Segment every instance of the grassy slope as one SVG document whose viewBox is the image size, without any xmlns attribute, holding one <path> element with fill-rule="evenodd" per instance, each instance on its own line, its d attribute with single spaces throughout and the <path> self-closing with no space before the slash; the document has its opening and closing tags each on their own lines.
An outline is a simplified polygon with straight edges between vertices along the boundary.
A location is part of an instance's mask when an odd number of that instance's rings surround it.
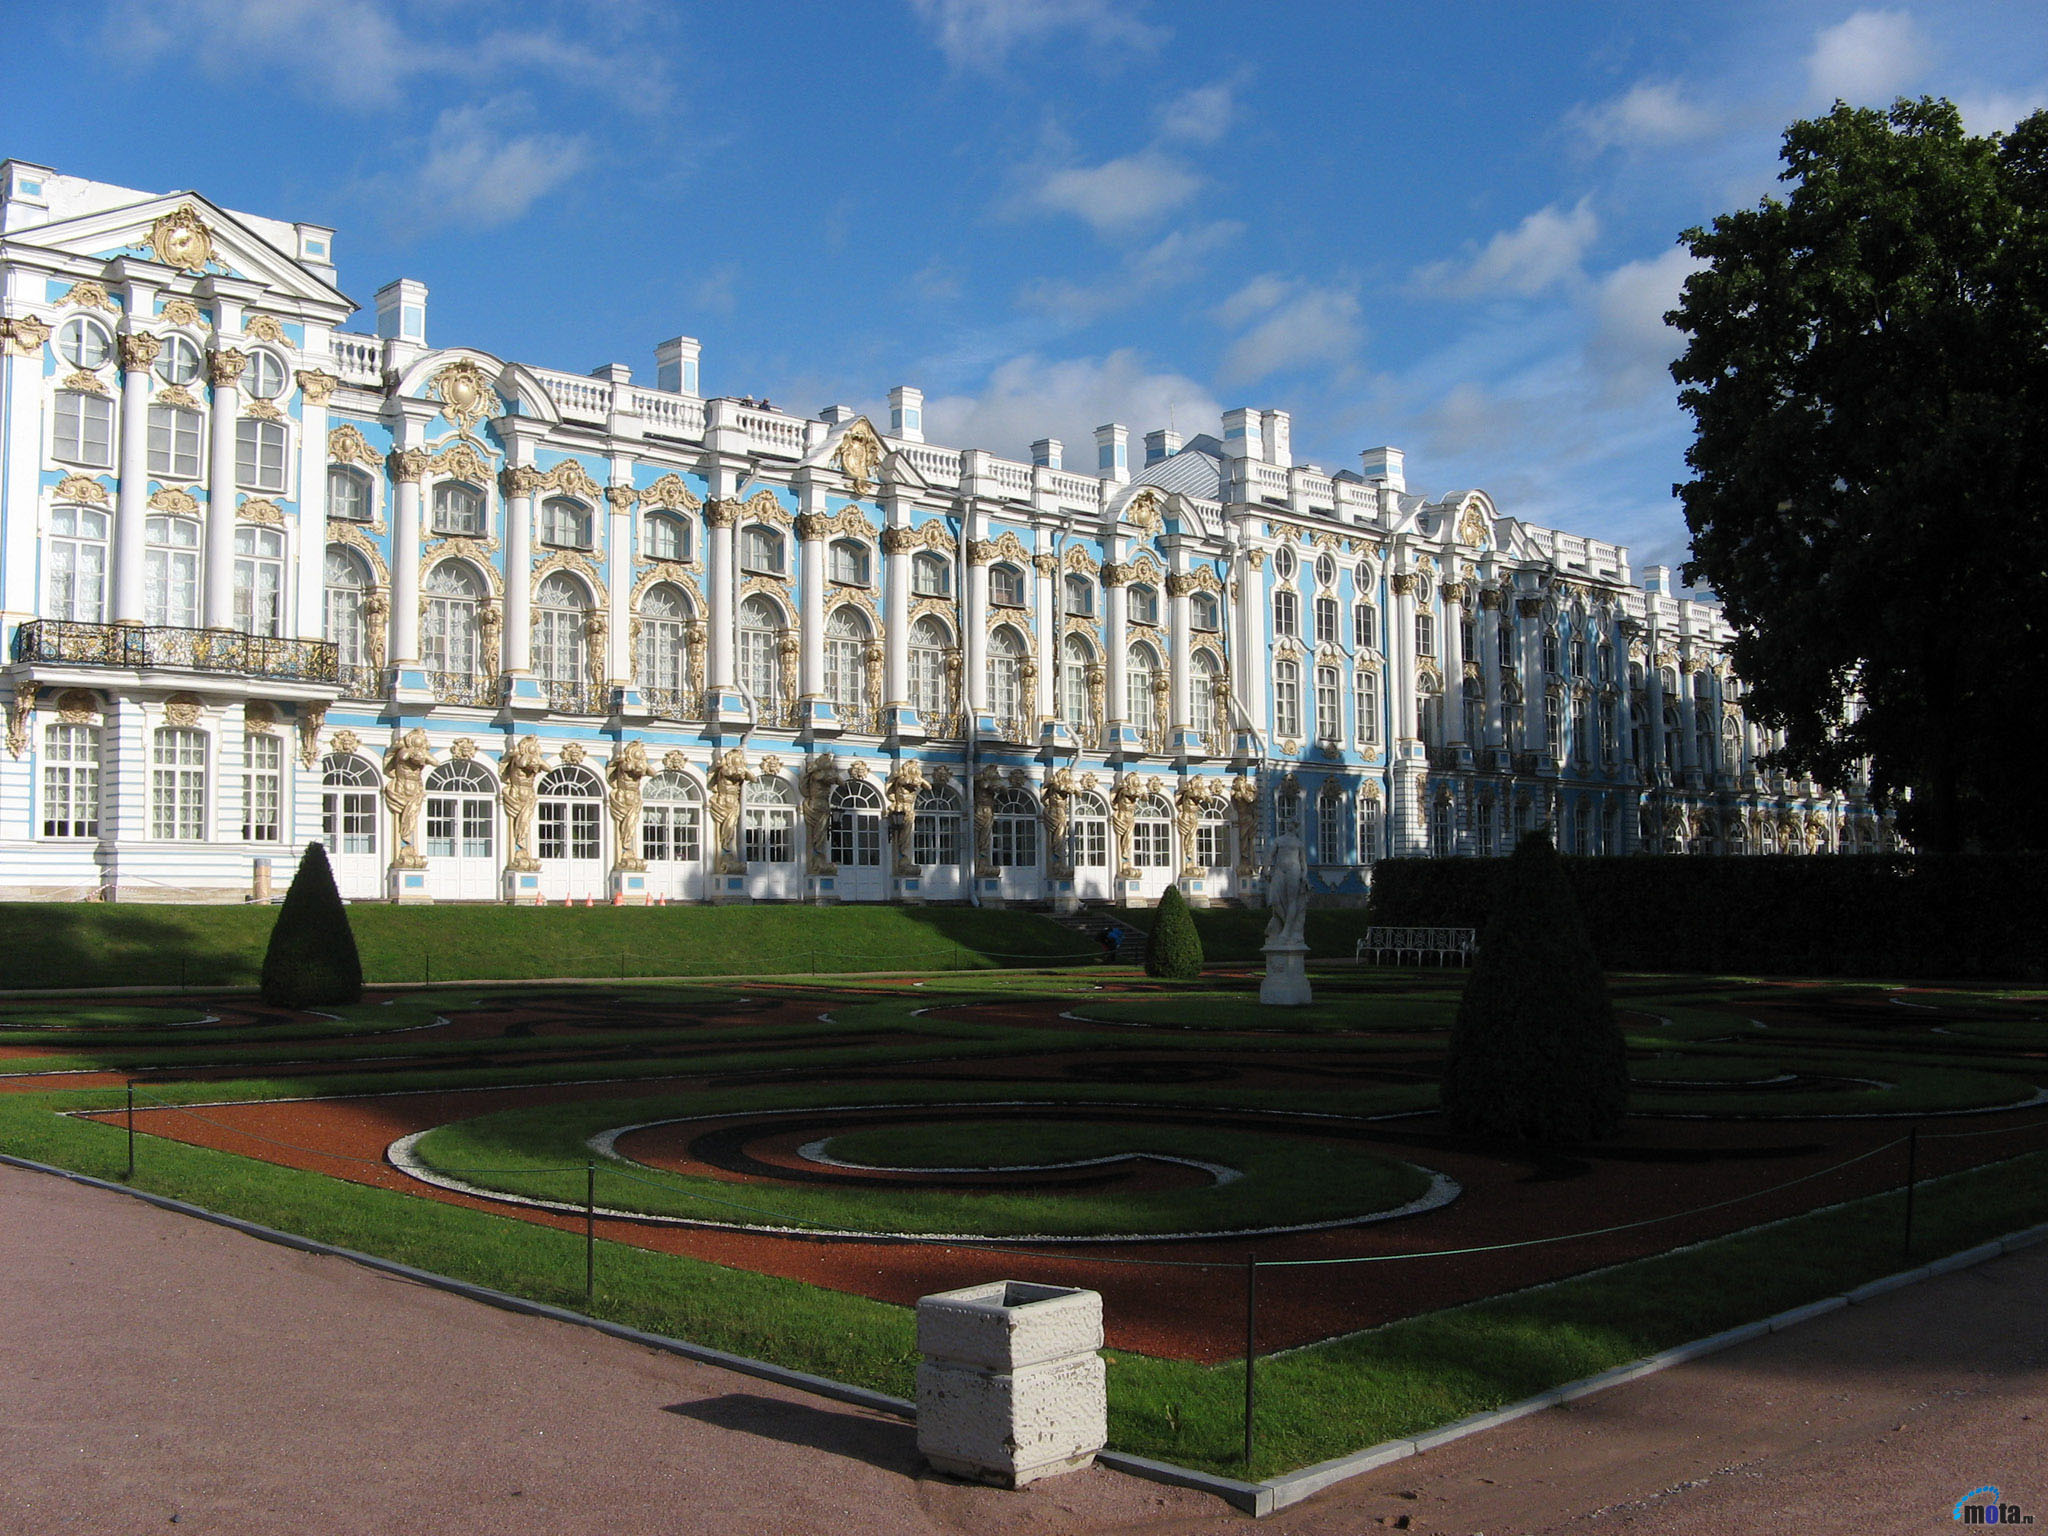
<svg viewBox="0 0 2048 1536">
<path fill-rule="evenodd" d="M 1220 908 L 1195 909 L 1192 913 L 1207 964 L 1260 961 L 1269 914 L 1262 909 Z M 1312 959 L 1351 959 L 1368 923 L 1365 909 L 1311 908 L 1304 931 Z M 1120 909 L 1120 914 L 1129 925 L 1149 933 L 1159 919 L 1155 909 Z"/>
<path fill-rule="evenodd" d="M 1030 963 L 1096 953 L 1080 936 L 1039 914 L 946 907 L 900 907 L 880 905 L 623 908 L 402 907 L 362 904 L 349 908 L 368 982 L 592 976 L 641 976 L 971 967 Z M 276 908 L 11 902 L 5 910 L 0 989 L 61 986 L 242 984 L 256 981 Z"/>
</svg>

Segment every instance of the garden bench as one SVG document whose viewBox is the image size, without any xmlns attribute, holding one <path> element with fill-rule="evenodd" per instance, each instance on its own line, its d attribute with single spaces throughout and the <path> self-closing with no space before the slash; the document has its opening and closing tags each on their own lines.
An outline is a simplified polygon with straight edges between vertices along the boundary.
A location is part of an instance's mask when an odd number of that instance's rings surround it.
<svg viewBox="0 0 2048 1536">
<path fill-rule="evenodd" d="M 1390 954 L 1395 964 L 1404 963 L 1404 956 L 1413 955 L 1415 964 L 1468 965 L 1477 946 L 1476 930 L 1471 928 L 1373 926 L 1357 942 L 1354 958 L 1361 961 L 1371 959 L 1373 963 L 1386 963 Z"/>
</svg>

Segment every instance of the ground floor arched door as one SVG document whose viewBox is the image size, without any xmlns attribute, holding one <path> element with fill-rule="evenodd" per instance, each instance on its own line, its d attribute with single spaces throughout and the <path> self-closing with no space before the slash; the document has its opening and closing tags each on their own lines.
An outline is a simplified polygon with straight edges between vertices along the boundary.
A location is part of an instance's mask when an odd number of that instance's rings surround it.
<svg viewBox="0 0 2048 1536">
<path fill-rule="evenodd" d="M 758 900 L 798 900 L 802 898 L 803 852 L 794 797 L 786 781 L 764 777 L 746 787 L 742 821 L 742 857 L 746 866 L 748 896 Z"/>
<path fill-rule="evenodd" d="M 1108 902 L 1112 896 L 1111 843 L 1108 810 L 1101 796 L 1091 791 L 1074 795 L 1068 832 L 1070 861 L 1073 867 L 1076 898 L 1084 902 Z"/>
<path fill-rule="evenodd" d="M 643 784 L 640 855 L 645 863 L 649 900 L 696 901 L 705 897 L 702 796 L 698 786 L 684 774 L 669 772 L 649 777 Z"/>
<path fill-rule="evenodd" d="M 883 806 L 880 794 L 870 782 L 852 781 L 833 788 L 830 801 L 827 857 L 837 868 L 833 893 L 842 901 L 886 900 L 889 894 L 889 873 L 884 861 Z"/>
<path fill-rule="evenodd" d="M 1007 788 L 994 792 L 991 844 L 992 860 L 999 872 L 1000 897 L 1010 901 L 1036 900 L 1043 894 L 1042 852 L 1037 804 L 1025 789 Z"/>
<path fill-rule="evenodd" d="M 424 850 L 428 867 L 428 893 L 436 900 L 486 901 L 502 898 L 496 843 L 497 786 L 489 770 L 473 759 L 459 759 L 431 768 L 426 779 Z"/>
<path fill-rule="evenodd" d="M 536 852 L 541 868 L 541 893 L 546 900 L 609 900 L 608 879 L 603 853 L 603 790 L 595 774 L 580 765 L 562 764 L 546 773 L 539 782 L 536 821 Z"/>
<path fill-rule="evenodd" d="M 1135 896 L 1141 900 L 1156 902 L 1169 884 L 1173 883 L 1177 868 L 1174 853 L 1174 829 L 1170 806 L 1158 796 L 1148 796 L 1138 802 L 1131 832 L 1131 862 L 1137 872 Z"/>
<path fill-rule="evenodd" d="M 322 759 L 322 814 L 321 833 L 341 896 L 349 900 L 374 900 L 385 896 L 383 863 L 379 848 L 379 775 L 371 762 L 352 754 L 336 753 Z"/>
</svg>

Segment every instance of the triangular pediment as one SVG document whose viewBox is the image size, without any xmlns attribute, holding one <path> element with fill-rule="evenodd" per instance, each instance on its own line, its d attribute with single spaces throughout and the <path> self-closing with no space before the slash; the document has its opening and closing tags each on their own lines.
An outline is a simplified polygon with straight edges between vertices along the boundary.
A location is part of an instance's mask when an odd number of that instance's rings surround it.
<svg viewBox="0 0 2048 1536">
<path fill-rule="evenodd" d="M 73 275 L 100 277 L 106 265 L 123 257 L 158 263 L 179 274 L 171 286 L 183 290 L 213 276 L 255 283 L 265 289 L 264 308 L 320 312 L 330 323 L 338 323 L 357 307 L 347 296 L 234 214 L 195 193 L 179 191 L 10 233 L 0 242 L 10 259 L 51 266 Z M 33 262 L 36 253 L 48 253 L 45 262 Z"/>
</svg>

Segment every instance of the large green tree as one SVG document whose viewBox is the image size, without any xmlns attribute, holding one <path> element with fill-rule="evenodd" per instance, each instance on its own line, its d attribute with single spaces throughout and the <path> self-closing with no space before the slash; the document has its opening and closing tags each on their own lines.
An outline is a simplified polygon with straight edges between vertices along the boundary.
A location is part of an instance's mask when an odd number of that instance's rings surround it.
<svg viewBox="0 0 2048 1536">
<path fill-rule="evenodd" d="M 1950 103 L 1922 98 L 1881 111 L 1845 107 L 1787 129 L 1782 154 L 1789 193 L 1686 232 L 1684 242 L 1706 266 L 1689 278 L 1671 321 L 1689 341 L 1673 372 L 1696 427 L 1688 482 L 1677 487 L 1694 540 L 1686 579 L 1713 586 L 1739 634 L 1733 652 L 1752 716 L 1787 733 L 1778 764 L 1840 787 L 1867 761 L 1879 802 L 1897 804 L 1904 832 L 1922 848 L 2048 847 L 2048 716 L 2041 707 L 2048 680 L 2048 112 L 2037 112 L 2006 135 L 1970 136 Z"/>
</svg>

